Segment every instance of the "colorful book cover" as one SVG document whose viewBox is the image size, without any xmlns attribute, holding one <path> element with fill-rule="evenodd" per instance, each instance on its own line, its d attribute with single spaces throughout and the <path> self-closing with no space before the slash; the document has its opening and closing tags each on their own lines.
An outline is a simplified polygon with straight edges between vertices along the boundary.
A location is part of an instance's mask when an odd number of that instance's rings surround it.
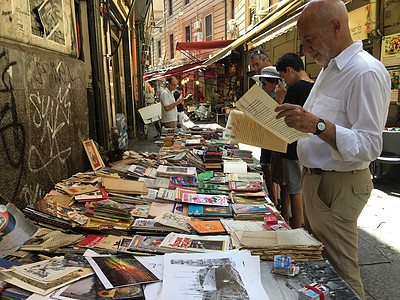
<svg viewBox="0 0 400 300">
<path fill-rule="evenodd" d="M 170 183 L 172 186 L 179 187 L 197 187 L 198 185 L 197 180 L 196 182 L 196 177 L 192 176 L 188 177 L 178 176 L 173 176 L 171 177 L 170 178 Z"/>
<path fill-rule="evenodd" d="M 266 204 L 232 204 L 232 208 L 235 214 L 242 214 L 261 213 L 271 213 L 272 211 L 270 210 Z"/>
<path fill-rule="evenodd" d="M 158 277 L 148 269 L 133 256 L 93 256 L 88 260 L 96 272 L 96 274 L 101 280 L 106 289 L 130 285 L 160 281 Z"/>
<path fill-rule="evenodd" d="M 201 182 L 198 184 L 198 188 L 209 189 L 216 190 L 229 191 L 229 186 L 226 184 L 219 184 L 203 182 Z"/>
<path fill-rule="evenodd" d="M 145 236 L 135 235 L 130 246 L 129 245 L 128 251 L 140 251 L 153 252 L 157 252 L 159 247 L 161 243 L 164 239 L 166 237 L 160 236 Z"/>
<path fill-rule="evenodd" d="M 229 190 L 236 191 L 243 191 L 254 192 L 261 191 L 262 189 L 262 187 L 261 182 L 229 182 Z"/>
<path fill-rule="evenodd" d="M 226 177 L 222 176 L 218 176 L 220 177 L 211 177 L 208 181 L 207 179 L 207 183 L 226 183 Z"/>
<path fill-rule="evenodd" d="M 228 197 L 224 195 L 217 195 L 197 194 L 184 194 L 183 197 L 182 202 L 187 203 L 198 204 L 205 205 L 226 206 L 228 206 Z"/>
<path fill-rule="evenodd" d="M 248 197 L 233 195 L 231 195 L 231 198 L 233 203 L 242 204 L 266 204 L 267 202 L 267 200 L 263 197 Z"/>
<path fill-rule="evenodd" d="M 176 188 L 175 193 L 175 199 L 180 200 L 182 201 L 183 197 L 184 192 L 185 193 L 192 194 L 196 194 L 196 190 L 195 189 L 183 188 L 178 188 L 180 187 Z"/>
<path fill-rule="evenodd" d="M 100 189 L 100 190 L 90 193 L 82 194 L 74 196 L 75 200 L 79 202 L 93 201 L 97 201 L 102 200 L 109 199 L 107 192 L 103 189 Z"/>
<path fill-rule="evenodd" d="M 226 232 L 225 229 L 220 221 L 188 221 L 189 225 L 193 227 L 198 233 L 222 233 Z"/>
<path fill-rule="evenodd" d="M 211 189 L 197 188 L 196 191 L 196 193 L 201 194 L 205 194 L 222 195 L 229 195 L 229 191 L 217 190 Z"/>
<path fill-rule="evenodd" d="M 96 247 L 99 243 L 107 238 L 107 235 L 88 235 L 85 239 L 73 247 L 77 249 L 82 248 L 91 248 Z"/>
<path fill-rule="evenodd" d="M 194 204 L 189 204 L 188 213 L 189 216 L 210 217 L 232 217 L 232 210 L 230 205 L 225 207 L 221 206 L 206 206 Z"/>
</svg>

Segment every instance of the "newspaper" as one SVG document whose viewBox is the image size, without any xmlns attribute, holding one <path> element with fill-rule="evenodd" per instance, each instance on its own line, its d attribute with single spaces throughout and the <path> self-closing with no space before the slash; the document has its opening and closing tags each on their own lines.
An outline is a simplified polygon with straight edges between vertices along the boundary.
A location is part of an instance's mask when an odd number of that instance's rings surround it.
<svg viewBox="0 0 400 300">
<path fill-rule="evenodd" d="M 271 98 L 264 90 L 257 85 L 253 85 L 240 100 L 236 102 L 236 106 L 247 115 L 263 127 L 287 143 L 292 143 L 303 137 L 308 137 L 308 134 L 301 132 L 286 125 L 283 118 L 276 119 L 277 114 L 274 110 L 279 104 Z M 256 132 L 253 128 L 251 132 Z"/>
</svg>

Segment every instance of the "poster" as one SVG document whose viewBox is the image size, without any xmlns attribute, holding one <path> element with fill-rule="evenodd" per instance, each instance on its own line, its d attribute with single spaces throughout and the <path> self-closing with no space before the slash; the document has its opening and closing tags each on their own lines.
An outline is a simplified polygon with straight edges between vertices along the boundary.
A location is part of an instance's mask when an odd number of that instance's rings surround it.
<svg viewBox="0 0 400 300">
<path fill-rule="evenodd" d="M 400 33 L 382 37 L 381 61 L 386 67 L 391 66 L 400 65 Z"/>
</svg>

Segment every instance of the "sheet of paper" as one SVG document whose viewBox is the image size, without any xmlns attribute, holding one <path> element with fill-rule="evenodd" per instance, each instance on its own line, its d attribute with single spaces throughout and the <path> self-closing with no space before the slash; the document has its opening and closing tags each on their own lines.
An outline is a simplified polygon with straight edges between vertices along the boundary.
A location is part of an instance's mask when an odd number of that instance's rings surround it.
<svg viewBox="0 0 400 300">
<path fill-rule="evenodd" d="M 227 251 L 222 253 L 192 254 L 166 254 L 164 262 L 164 278 L 162 290 L 162 299 L 192 299 L 217 298 L 217 295 L 222 298 L 237 299 L 269 299 L 265 291 L 261 285 L 260 272 L 256 270 L 255 263 L 257 261 L 247 254 L 231 251 Z"/>
<path fill-rule="evenodd" d="M 232 140 L 237 143 L 242 143 L 253 146 L 271 150 L 285 153 L 287 150 L 287 144 L 285 141 L 269 131 L 244 113 L 240 111 L 236 110 L 232 110 L 228 118 L 227 124 L 224 133 L 224 139 Z"/>
<path fill-rule="evenodd" d="M 291 143 L 303 137 L 308 137 L 308 134 L 303 133 L 286 125 L 283 118 L 276 119 L 277 114 L 274 110 L 279 104 L 274 100 L 261 88 L 257 85 L 253 85 L 240 100 L 236 102 L 236 106 L 259 124 L 286 142 Z"/>
</svg>

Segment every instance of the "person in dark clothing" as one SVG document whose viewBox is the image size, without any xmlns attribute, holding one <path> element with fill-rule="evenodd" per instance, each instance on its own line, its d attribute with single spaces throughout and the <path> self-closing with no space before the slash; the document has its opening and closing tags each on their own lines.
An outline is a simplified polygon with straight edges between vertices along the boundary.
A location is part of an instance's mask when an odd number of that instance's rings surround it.
<svg viewBox="0 0 400 300">
<path fill-rule="evenodd" d="M 304 65 L 301 57 L 293 53 L 285 53 L 277 62 L 276 68 L 287 84 L 286 89 L 280 82 L 275 91 L 278 103 L 289 103 L 303 106 L 313 86 L 313 82 L 304 70 Z M 282 201 L 281 208 L 282 215 L 286 221 L 289 221 L 289 206 L 291 206 L 292 216 L 292 227 L 297 228 L 301 227 L 303 223 L 302 190 L 301 187 L 301 166 L 297 154 L 297 141 L 288 145 L 286 153 L 281 153 L 283 167 L 286 186 L 284 187 L 286 192 L 289 196 L 290 202 Z"/>
<path fill-rule="evenodd" d="M 178 127 L 181 128 L 183 127 L 183 124 L 188 117 L 186 116 L 185 112 L 185 107 L 184 109 L 183 103 L 181 103 L 177 105 L 178 119 Z M 181 96 L 183 99 L 183 88 L 182 86 L 178 86 L 174 92 L 173 95 L 175 99 L 176 100 L 178 100 Z M 185 119 L 185 115 L 186 117 Z"/>
</svg>

